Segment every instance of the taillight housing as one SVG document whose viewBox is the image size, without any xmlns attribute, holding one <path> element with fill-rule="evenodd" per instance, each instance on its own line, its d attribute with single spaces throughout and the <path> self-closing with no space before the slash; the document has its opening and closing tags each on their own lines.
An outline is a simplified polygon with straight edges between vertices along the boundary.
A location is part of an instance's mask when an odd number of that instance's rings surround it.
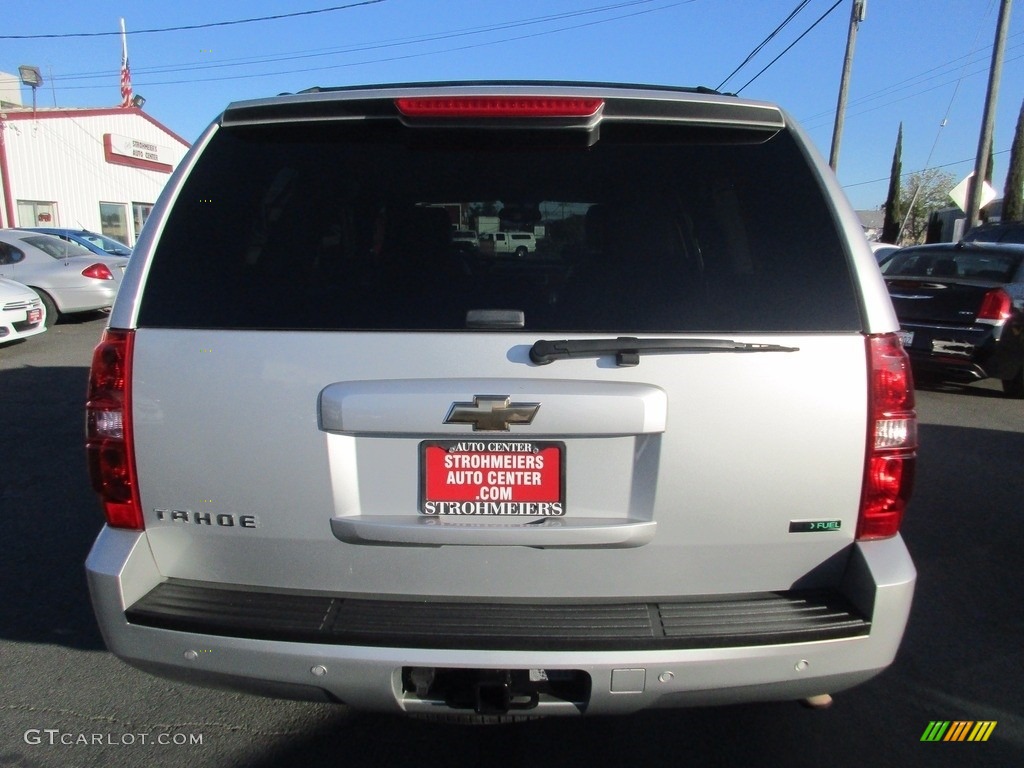
<svg viewBox="0 0 1024 768">
<path fill-rule="evenodd" d="M 112 280 L 115 278 L 107 265 L 102 263 L 94 263 L 82 271 L 82 275 L 90 278 L 106 280 Z"/>
<path fill-rule="evenodd" d="M 605 103 L 601 98 L 538 96 L 503 96 L 408 97 L 396 99 L 395 104 L 400 113 L 408 117 L 457 118 L 581 118 L 595 116 Z"/>
<path fill-rule="evenodd" d="M 1003 288 L 996 288 L 986 292 L 977 316 L 977 321 L 997 325 L 1012 317 L 1013 307 L 1012 298 Z"/>
<path fill-rule="evenodd" d="M 918 442 L 913 380 L 909 359 L 896 333 L 867 337 L 867 353 L 869 365 L 869 424 L 864 479 L 857 531 L 858 540 L 884 539 L 897 535 L 913 486 Z"/>
<path fill-rule="evenodd" d="M 86 406 L 86 447 L 92 484 L 101 499 L 108 524 L 112 527 L 142 530 L 144 526 L 135 465 L 131 413 L 131 376 L 134 335 L 133 331 L 107 329 L 93 352 Z"/>
</svg>

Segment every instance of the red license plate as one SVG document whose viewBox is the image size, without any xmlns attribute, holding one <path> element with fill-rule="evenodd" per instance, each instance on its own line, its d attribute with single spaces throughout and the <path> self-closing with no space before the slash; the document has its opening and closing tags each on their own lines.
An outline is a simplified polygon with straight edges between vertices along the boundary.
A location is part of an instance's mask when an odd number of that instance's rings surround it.
<svg viewBox="0 0 1024 768">
<path fill-rule="evenodd" d="M 467 440 L 463 441 L 434 441 L 421 443 L 421 512 L 430 515 L 526 516 L 560 516 L 565 514 L 564 493 L 564 443 L 508 440 Z"/>
<path fill-rule="evenodd" d="M 42 319 L 42 310 L 37 308 L 28 311 L 27 316 L 27 322 L 30 324 L 35 324 L 39 323 Z"/>
</svg>

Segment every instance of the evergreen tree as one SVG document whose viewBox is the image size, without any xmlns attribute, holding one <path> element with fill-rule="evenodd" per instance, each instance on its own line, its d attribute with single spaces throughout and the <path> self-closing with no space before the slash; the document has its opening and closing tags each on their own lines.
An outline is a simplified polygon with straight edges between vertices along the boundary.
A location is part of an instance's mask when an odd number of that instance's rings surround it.
<svg viewBox="0 0 1024 768">
<path fill-rule="evenodd" d="M 902 224 L 903 210 L 901 203 L 901 193 L 900 182 L 902 163 L 901 158 L 902 150 L 903 126 L 900 122 L 897 140 L 894 152 L 888 194 L 884 209 L 885 214 L 881 238 L 883 242 L 896 244 Z"/>
<path fill-rule="evenodd" d="M 1002 221 L 1024 221 L 1024 102 L 1022 102 L 1021 109 L 1015 131 L 1010 157 L 1004 192 L 1002 214 Z"/>
</svg>

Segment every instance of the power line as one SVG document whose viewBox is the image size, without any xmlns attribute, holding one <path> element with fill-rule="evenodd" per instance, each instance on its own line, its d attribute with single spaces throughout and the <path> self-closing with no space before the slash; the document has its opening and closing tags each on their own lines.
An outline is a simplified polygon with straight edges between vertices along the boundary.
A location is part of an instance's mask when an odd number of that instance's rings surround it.
<svg viewBox="0 0 1024 768">
<path fill-rule="evenodd" d="M 766 37 L 761 41 L 731 73 L 715 88 L 721 92 L 722 87 L 741 69 L 754 58 L 757 54 L 789 24 L 811 0 L 802 0 L 792 12 Z"/>
<path fill-rule="evenodd" d="M 230 59 L 223 63 L 198 63 L 138 68 L 133 68 L 133 74 L 142 75 L 230 68 L 262 63 L 275 63 L 391 48 L 468 36 L 602 13 L 640 5 L 648 5 L 658 0 L 630 0 L 597 7 L 560 13 L 433 34 L 390 39 L 368 44 L 317 50 Z M 60 82 L 98 78 L 109 78 L 112 70 L 57 75 L 56 80 Z M 682 4 L 677 2 L 654 10 L 660 10 Z M 622 15 L 609 20 L 627 17 Z M 697 0 L 685 0 L 692 3 Z M 566 27 L 573 30 L 578 27 Z"/>
<path fill-rule="evenodd" d="M 254 17 L 229 21 L 161 28 L 145 29 L 126 32 L 130 35 L 136 35 L 212 28 L 314 15 L 381 3 L 386 0 L 360 0 L 362 1 L 340 6 L 259 17 Z M 121 31 L 106 32 L 58 33 L 34 35 L 0 35 L 0 39 L 24 40 L 39 39 L 53 39 L 116 36 L 121 36 Z"/>
<path fill-rule="evenodd" d="M 739 89 L 735 92 L 737 95 L 758 78 L 773 65 L 830 14 L 841 4 L 842 0 L 836 0 L 835 4 L 821 16 L 803 33 L 759 72 Z"/>
<path fill-rule="evenodd" d="M 915 171 L 911 171 L 901 174 L 900 179 L 933 170 L 941 169 L 975 161 L 975 157 L 971 157 L 960 160 L 928 167 Z M 846 189 L 889 181 L 891 177 L 888 176 L 877 179 L 842 185 L 842 189 Z M 993 152 L 993 155 L 1000 155 L 1010 153 L 1009 149 Z"/>
<path fill-rule="evenodd" d="M 952 74 L 947 68 L 955 66 L 959 62 L 981 55 L 983 58 L 965 62 L 961 68 L 965 70 L 967 66 L 984 62 L 987 70 L 986 54 L 980 49 L 975 49 L 968 53 L 950 60 L 900 81 L 893 83 L 879 90 L 850 101 L 850 106 L 856 106 L 905 90 L 918 87 L 929 81 Z M 832 116 L 834 111 L 830 109 L 800 119 L 801 124 L 806 126 L 818 119 Z M 1012 50 L 1021 47 L 1024 43 L 1020 43 L 1007 49 Z M 1021 36 L 1024 32 L 1018 32 L 1010 38 Z M 947 80 L 940 85 L 952 82 Z M 926 77 L 933 72 L 937 74 Z"/>
<path fill-rule="evenodd" d="M 916 90 L 913 95 L 898 97 L 891 101 L 887 102 L 852 113 L 849 117 L 854 117 L 872 112 L 896 104 L 905 104 L 911 99 L 946 87 L 952 83 L 958 82 L 959 78 L 945 81 L 928 88 Z M 801 125 L 806 129 L 811 130 L 822 127 L 825 123 L 804 120 L 800 120 Z M 962 78 L 972 77 L 983 74 L 987 74 L 988 70 L 987 65 L 984 69 L 980 69 L 964 74 Z M 887 94 L 883 93 L 870 99 L 862 99 L 854 103 L 861 103 L 879 98 Z M 1024 58 L 1024 53 L 1022 55 L 1006 59 L 1006 63 Z"/>
<path fill-rule="evenodd" d="M 544 31 L 504 38 L 498 41 L 490 41 L 453 47 L 432 51 L 396 55 L 339 64 L 280 70 L 270 73 L 275 76 L 297 74 L 397 61 L 426 56 L 448 54 L 503 43 L 515 42 L 611 22 L 665 10 L 685 4 L 696 2 L 696 0 L 680 0 L 674 2 L 579 24 L 575 24 Z M 425 42 L 470 34 L 477 34 L 558 19 L 564 17 L 596 12 L 592 10 L 544 17 L 528 22 L 514 22 L 473 32 L 459 33 L 445 33 L 431 38 L 413 39 L 414 43 Z M 204 78 L 203 83 L 268 77 L 267 72 Z M 136 84 L 142 87 L 161 85 L 193 84 L 193 79 L 166 81 L 143 81 Z M 639 5 L 647 5 L 658 0 L 632 0 L 616 5 L 601 7 L 600 11 Z M 372 50 L 379 47 L 391 47 L 410 43 L 393 43 L 357 48 L 352 50 Z M 78 86 L 63 86 L 65 90 L 96 88 L 98 86 L 82 85 Z M 285 60 L 308 58 L 308 54 L 278 59 Z M 207 67 L 189 67 L 187 71 L 203 69 Z M 177 69 L 162 70 L 171 73 Z M 104 75 L 110 77 L 110 71 Z"/>
</svg>

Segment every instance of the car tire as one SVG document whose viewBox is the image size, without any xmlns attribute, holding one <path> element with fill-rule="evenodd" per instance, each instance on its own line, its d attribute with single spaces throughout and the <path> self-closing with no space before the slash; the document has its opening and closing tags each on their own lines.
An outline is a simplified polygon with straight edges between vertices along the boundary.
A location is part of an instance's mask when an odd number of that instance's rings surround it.
<svg viewBox="0 0 1024 768">
<path fill-rule="evenodd" d="M 52 298 L 44 291 L 38 288 L 32 287 L 32 289 L 39 297 L 45 310 L 45 319 L 44 323 L 45 327 L 50 328 L 59 320 L 60 314 Z"/>
<path fill-rule="evenodd" d="M 1015 376 L 1008 379 L 1002 379 L 1002 386 L 1004 395 L 1009 398 L 1018 399 L 1024 399 L 1024 363 L 1022 363 Z"/>
<path fill-rule="evenodd" d="M 527 247 L 523 246 L 519 246 L 515 251 L 515 256 L 520 259 L 525 259 L 529 252 Z"/>
</svg>

